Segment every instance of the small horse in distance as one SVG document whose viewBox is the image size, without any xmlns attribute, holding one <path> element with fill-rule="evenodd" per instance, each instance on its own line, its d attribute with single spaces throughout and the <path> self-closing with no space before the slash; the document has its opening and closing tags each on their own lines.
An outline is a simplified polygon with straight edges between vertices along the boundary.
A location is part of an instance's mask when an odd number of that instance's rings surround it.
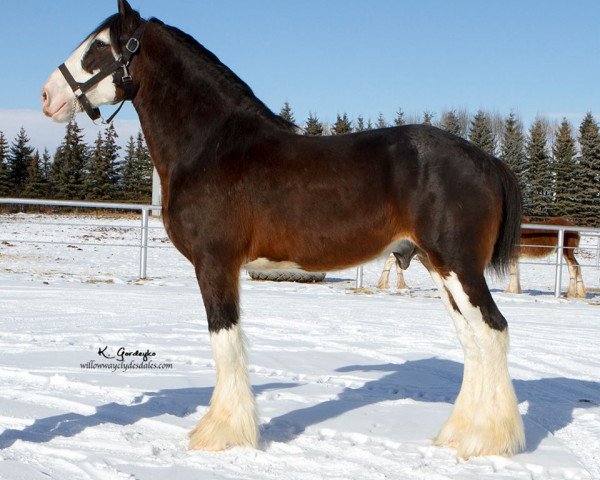
<svg viewBox="0 0 600 480">
<path fill-rule="evenodd" d="M 542 230 L 527 228 L 522 228 L 520 236 L 519 258 L 543 258 L 555 253 L 558 243 L 558 230 Z M 390 270 L 395 264 L 397 275 L 397 289 L 408 289 L 403 273 L 407 269 L 412 259 L 416 254 L 416 248 L 410 241 L 402 240 L 393 248 L 385 263 L 377 285 L 378 289 L 388 289 Z M 569 286 L 566 294 L 566 298 L 586 298 L 586 292 L 580 266 L 573 251 L 579 247 L 580 237 L 579 232 L 566 230 L 564 236 L 563 256 L 567 264 L 569 272 Z M 522 293 L 520 281 L 518 258 L 512 261 L 510 267 L 510 282 L 506 290 L 507 293 Z M 533 222 L 527 217 L 523 217 L 522 223 L 532 223 L 544 225 L 576 226 L 572 221 L 563 217 L 550 217 L 543 220 Z"/>
<path fill-rule="evenodd" d="M 522 228 L 519 253 L 520 258 L 543 258 L 556 253 L 558 242 L 558 230 L 542 230 L 527 228 Z M 567 298 L 586 298 L 586 292 L 580 266 L 573 251 L 580 245 L 580 234 L 575 231 L 566 230 L 564 234 L 564 246 L 562 254 L 567 264 L 569 273 L 569 284 L 566 295 Z M 520 278 L 518 259 L 514 259 L 510 266 L 510 282 L 505 292 L 510 293 L 522 293 Z M 575 223 L 565 217 L 550 217 L 540 221 L 532 221 L 527 217 L 523 217 L 523 223 L 565 226 L 574 227 Z"/>
<path fill-rule="evenodd" d="M 439 289 L 465 352 L 463 382 L 451 415 L 435 439 L 435 444 L 456 447 L 458 456 L 511 455 L 525 447 L 524 431 L 507 365 L 508 326 L 490 294 L 483 274 L 487 267 L 505 272 L 517 251 L 522 206 L 517 179 L 501 161 L 463 139 L 428 125 L 410 125 L 337 136 L 315 137 L 298 134 L 294 126 L 269 110 L 243 81 L 191 36 L 156 19 L 145 20 L 124 0 L 118 0 L 118 13 L 103 21 L 51 75 L 42 90 L 42 109 L 53 121 L 66 122 L 81 110 L 98 119 L 98 106 L 132 100 L 162 185 L 162 218 L 172 243 L 193 264 L 205 307 L 216 372 L 216 382 L 208 412 L 190 434 L 190 449 L 220 450 L 236 446 L 258 446 L 259 436 L 258 414 L 249 378 L 239 311 L 239 278 L 241 268 L 256 262 L 276 268 L 298 267 L 311 272 L 337 270 L 370 261 L 402 238 L 417 244 L 423 262 Z"/>
</svg>

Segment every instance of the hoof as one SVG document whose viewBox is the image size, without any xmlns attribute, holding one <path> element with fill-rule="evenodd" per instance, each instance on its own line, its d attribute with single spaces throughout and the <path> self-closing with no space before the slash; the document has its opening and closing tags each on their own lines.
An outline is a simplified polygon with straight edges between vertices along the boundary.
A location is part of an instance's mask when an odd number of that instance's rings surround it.
<svg viewBox="0 0 600 480">
<path fill-rule="evenodd" d="M 209 412 L 188 435 L 190 439 L 188 449 L 193 450 L 220 451 L 239 446 L 243 446 L 257 448 L 259 438 L 257 424 L 255 418 L 247 418 L 218 415 L 214 415 Z"/>
<path fill-rule="evenodd" d="M 511 418 L 507 418 L 502 422 L 496 417 L 483 424 L 469 424 L 466 419 L 450 419 L 444 426 L 434 441 L 434 445 L 455 448 L 459 457 L 466 459 L 477 456 L 496 455 L 510 457 L 522 451 L 525 446 L 525 436 L 521 418 L 517 414 Z"/>
</svg>

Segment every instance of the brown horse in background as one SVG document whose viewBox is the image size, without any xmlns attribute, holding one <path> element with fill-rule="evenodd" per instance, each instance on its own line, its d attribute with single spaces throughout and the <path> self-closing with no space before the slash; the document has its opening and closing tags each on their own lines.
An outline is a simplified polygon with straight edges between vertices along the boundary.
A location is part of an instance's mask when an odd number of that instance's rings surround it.
<svg viewBox="0 0 600 480">
<path fill-rule="evenodd" d="M 521 229 L 519 254 L 519 258 L 544 258 L 556 253 L 559 234 L 558 230 L 542 230 L 527 228 Z M 562 253 L 568 267 L 569 275 L 569 284 L 566 296 L 570 298 L 586 298 L 586 293 L 580 267 L 574 253 L 575 249 L 579 247 L 580 237 L 579 232 L 567 230 L 564 234 L 564 245 Z M 518 258 L 511 263 L 510 272 L 510 282 L 506 292 L 511 293 L 522 293 L 520 278 Z M 527 217 L 523 217 L 523 223 L 533 224 L 567 226 L 572 227 L 577 225 L 565 217 L 551 217 L 541 220 L 532 221 Z"/>
<path fill-rule="evenodd" d="M 541 230 L 529 228 L 521 228 L 519 258 L 543 258 L 556 253 L 558 242 L 558 230 Z M 579 232 L 566 230 L 564 234 L 563 256 L 567 264 L 569 272 L 569 284 L 566 296 L 570 298 L 586 298 L 586 293 L 580 267 L 573 251 L 579 247 L 580 237 Z M 377 285 L 378 289 L 388 289 L 390 270 L 395 264 L 397 275 L 397 289 L 403 289 L 408 288 L 404 278 L 403 271 L 407 269 L 413 256 L 417 253 L 413 244 L 411 248 L 410 242 L 405 241 L 395 247 L 387 258 Z M 522 293 L 520 279 L 518 259 L 514 259 L 510 267 L 510 283 L 506 290 L 507 293 Z M 575 226 L 575 223 L 564 217 L 551 217 L 538 221 L 531 221 L 529 217 L 523 217 L 522 223 L 546 225 Z"/>
<path fill-rule="evenodd" d="M 517 179 L 504 163 L 465 140 L 429 125 L 411 125 L 337 136 L 317 137 L 298 135 L 293 126 L 268 109 L 239 78 L 214 55 L 189 35 L 156 19 L 146 21 L 123 0 L 119 0 L 119 13 L 105 20 L 50 77 L 42 91 L 43 111 L 55 121 L 67 121 L 84 108 L 93 118 L 99 105 L 132 99 L 162 185 L 163 220 L 172 243 L 193 264 L 204 303 L 216 368 L 216 384 L 208 412 L 189 436 L 191 449 L 219 450 L 239 445 L 258 446 L 258 414 L 249 378 L 239 312 L 239 277 L 242 266 L 252 263 L 283 268 L 294 266 L 309 271 L 337 270 L 372 260 L 400 239 L 408 239 L 419 248 L 421 260 L 430 273 L 455 324 L 465 354 L 463 382 L 451 416 L 440 431 L 434 443 L 454 447 L 461 457 L 486 454 L 512 455 L 524 447 L 525 435 L 507 365 L 508 325 L 491 296 L 483 273 L 488 267 L 505 272 L 517 251 L 522 202 Z"/>
</svg>

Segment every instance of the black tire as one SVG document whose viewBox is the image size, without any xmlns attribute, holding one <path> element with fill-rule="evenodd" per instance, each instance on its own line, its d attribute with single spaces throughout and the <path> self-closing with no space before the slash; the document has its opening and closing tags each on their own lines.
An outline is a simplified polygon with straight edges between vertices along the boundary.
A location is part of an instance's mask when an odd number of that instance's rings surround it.
<svg viewBox="0 0 600 480">
<path fill-rule="evenodd" d="M 319 273 L 307 272 L 300 270 L 247 270 L 249 276 L 254 280 L 266 281 L 289 282 L 312 283 L 322 282 L 327 274 L 325 273 Z"/>
</svg>

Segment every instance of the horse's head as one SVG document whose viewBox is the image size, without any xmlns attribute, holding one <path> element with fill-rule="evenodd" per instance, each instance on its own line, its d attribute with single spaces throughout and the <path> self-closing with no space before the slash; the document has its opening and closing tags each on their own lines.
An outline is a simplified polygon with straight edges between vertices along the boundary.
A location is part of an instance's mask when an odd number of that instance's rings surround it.
<svg viewBox="0 0 600 480">
<path fill-rule="evenodd" d="M 78 112 L 85 110 L 92 118 L 99 116 L 97 106 L 113 104 L 132 96 L 132 82 L 127 67 L 131 58 L 139 46 L 139 38 L 144 22 L 138 13 L 132 9 L 126 0 L 118 0 L 119 12 L 105 20 L 90 34 L 64 63 L 52 73 L 43 87 L 41 95 L 44 114 L 57 122 L 67 122 Z M 137 35 L 137 46 L 130 41 Z"/>
</svg>

